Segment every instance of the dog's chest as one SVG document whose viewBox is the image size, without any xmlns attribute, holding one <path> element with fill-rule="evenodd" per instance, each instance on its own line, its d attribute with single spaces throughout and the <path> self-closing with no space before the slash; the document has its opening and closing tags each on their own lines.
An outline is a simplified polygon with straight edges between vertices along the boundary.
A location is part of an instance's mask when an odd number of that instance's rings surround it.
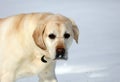
<svg viewBox="0 0 120 82">
<path fill-rule="evenodd" d="M 32 61 L 25 60 L 27 61 L 22 62 L 20 66 L 18 68 L 16 72 L 16 78 L 22 78 L 20 77 L 30 76 L 38 74 L 45 69 L 48 64 L 41 62 L 41 60 L 40 59 L 36 59 Z"/>
</svg>

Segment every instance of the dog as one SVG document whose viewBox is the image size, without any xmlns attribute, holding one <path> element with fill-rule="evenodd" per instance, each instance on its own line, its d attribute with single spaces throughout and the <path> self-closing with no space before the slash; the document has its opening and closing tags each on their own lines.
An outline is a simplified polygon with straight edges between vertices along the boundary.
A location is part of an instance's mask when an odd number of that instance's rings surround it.
<svg viewBox="0 0 120 82">
<path fill-rule="evenodd" d="M 39 82 L 57 82 L 55 71 L 56 60 L 67 60 L 68 58 L 68 50 L 70 47 L 73 41 L 73 38 L 78 44 L 79 30 L 77 26 L 73 20 L 71 20 L 71 19 L 59 14 L 47 13 L 28 13 L 26 14 L 22 14 L 11 16 L 5 18 L 1 18 L 0 21 L 0 82 L 15 82 L 16 79 L 21 78 L 27 76 L 36 75 L 40 78 Z"/>
</svg>

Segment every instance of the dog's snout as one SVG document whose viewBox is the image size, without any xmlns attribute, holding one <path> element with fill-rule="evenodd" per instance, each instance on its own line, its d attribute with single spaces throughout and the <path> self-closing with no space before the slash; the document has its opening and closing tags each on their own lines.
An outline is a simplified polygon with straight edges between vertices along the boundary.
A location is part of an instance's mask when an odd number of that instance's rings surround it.
<svg viewBox="0 0 120 82">
<path fill-rule="evenodd" d="M 64 59 L 65 53 L 65 49 L 63 48 L 57 48 L 56 51 L 56 59 Z"/>
</svg>

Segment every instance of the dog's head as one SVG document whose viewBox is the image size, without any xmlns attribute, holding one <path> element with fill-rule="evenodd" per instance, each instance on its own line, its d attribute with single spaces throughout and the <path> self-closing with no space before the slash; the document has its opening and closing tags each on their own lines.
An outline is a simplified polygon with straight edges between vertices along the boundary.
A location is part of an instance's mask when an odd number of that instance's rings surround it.
<svg viewBox="0 0 120 82">
<path fill-rule="evenodd" d="M 49 57 L 54 60 L 55 58 L 55 60 L 58 59 L 65 59 L 65 61 L 68 57 L 68 50 L 70 46 L 72 43 L 73 39 L 75 39 L 75 40 L 78 44 L 78 39 L 79 31 L 75 23 L 71 20 L 63 16 L 59 15 L 54 15 L 50 17 L 48 21 L 38 26 L 35 30 L 33 34 L 34 42 L 35 40 L 36 45 L 40 47 L 41 49 L 46 50 L 49 52 Z"/>
</svg>

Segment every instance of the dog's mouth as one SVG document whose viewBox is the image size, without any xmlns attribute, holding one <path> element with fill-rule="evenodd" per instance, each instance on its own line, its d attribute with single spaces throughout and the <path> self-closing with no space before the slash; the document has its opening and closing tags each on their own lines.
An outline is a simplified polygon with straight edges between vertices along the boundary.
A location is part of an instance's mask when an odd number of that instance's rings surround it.
<svg viewBox="0 0 120 82">
<path fill-rule="evenodd" d="M 67 60 L 68 59 L 67 55 L 59 54 L 57 54 L 54 60 Z"/>
<path fill-rule="evenodd" d="M 41 57 L 41 61 L 44 63 L 50 62 L 50 61 L 63 60 L 67 60 L 68 58 L 67 54 L 69 53 L 63 48 L 58 48 L 57 47 L 56 51 L 55 55 L 56 54 L 54 58 L 49 57 L 51 56 L 44 55 Z"/>
</svg>

